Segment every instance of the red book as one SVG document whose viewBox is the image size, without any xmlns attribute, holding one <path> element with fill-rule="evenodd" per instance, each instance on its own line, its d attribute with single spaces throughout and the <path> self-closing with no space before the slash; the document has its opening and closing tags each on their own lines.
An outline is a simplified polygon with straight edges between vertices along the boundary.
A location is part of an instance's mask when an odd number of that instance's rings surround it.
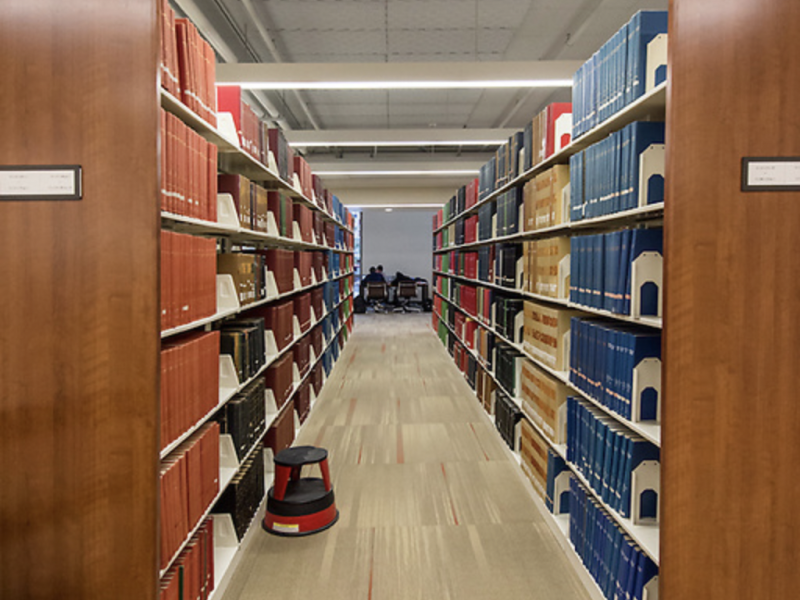
<svg viewBox="0 0 800 600">
<path fill-rule="evenodd" d="M 304 422 L 307 417 L 310 410 L 310 387 L 308 382 L 305 382 L 299 389 L 294 399 L 294 407 L 301 423 Z"/>
<path fill-rule="evenodd" d="M 299 340 L 292 348 L 292 353 L 294 362 L 298 369 L 301 377 L 304 377 L 309 367 L 310 359 L 309 348 L 310 350 L 310 341 L 308 335 Z"/>
<path fill-rule="evenodd" d="M 308 293 L 304 293 L 294 297 L 293 301 L 294 309 L 294 315 L 298 318 L 300 325 L 301 332 L 307 331 L 311 325 L 310 315 L 311 299 L 311 295 Z"/>
<path fill-rule="evenodd" d="M 265 445 L 271 448 L 274 454 L 290 446 L 294 440 L 294 422 L 293 411 L 294 413 L 293 401 L 289 401 L 274 420 L 265 437 Z"/>
<path fill-rule="evenodd" d="M 569 144 L 571 139 L 572 123 L 571 115 L 572 111 L 572 105 L 568 102 L 554 103 L 547 106 L 544 110 L 545 114 L 545 122 L 546 132 L 545 137 L 545 159 Z"/>
<path fill-rule="evenodd" d="M 281 408 L 287 400 L 291 392 L 293 383 L 293 354 L 287 353 L 267 369 L 265 376 L 265 383 L 267 387 L 272 390 L 278 408 Z"/>
</svg>

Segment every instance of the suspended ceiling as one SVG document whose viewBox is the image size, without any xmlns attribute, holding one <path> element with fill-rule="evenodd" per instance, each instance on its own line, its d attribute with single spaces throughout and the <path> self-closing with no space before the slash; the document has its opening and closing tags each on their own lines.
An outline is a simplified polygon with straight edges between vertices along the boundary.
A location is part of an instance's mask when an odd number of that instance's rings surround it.
<svg viewBox="0 0 800 600">
<path fill-rule="evenodd" d="M 191 18 L 216 50 L 221 63 L 362 63 L 367 77 L 377 63 L 423 63 L 585 60 L 639 9 L 667 9 L 668 0 L 170 0 L 179 13 Z M 496 130 L 498 139 L 505 139 L 551 101 L 570 101 L 570 89 L 525 89 L 253 91 L 252 104 L 263 117 L 282 126 L 289 140 L 348 136 L 376 140 L 400 130 L 419 135 L 420 141 L 435 140 L 447 139 L 452 130 Z M 496 146 L 448 146 L 441 143 L 416 146 L 336 146 L 302 149 L 315 171 L 346 170 L 350 163 L 386 168 L 411 168 L 421 162 L 431 169 L 441 162 L 472 170 L 487 160 Z M 459 186 L 466 177 L 367 178 L 325 179 L 333 190 L 338 186 Z"/>
</svg>

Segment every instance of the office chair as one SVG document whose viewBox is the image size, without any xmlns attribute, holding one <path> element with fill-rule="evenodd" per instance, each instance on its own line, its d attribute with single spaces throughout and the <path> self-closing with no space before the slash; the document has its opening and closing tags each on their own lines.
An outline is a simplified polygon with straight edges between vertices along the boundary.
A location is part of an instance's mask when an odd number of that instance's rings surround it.
<svg viewBox="0 0 800 600">
<path fill-rule="evenodd" d="M 417 291 L 417 285 L 415 281 L 399 281 L 397 287 L 396 296 L 399 306 L 395 308 L 395 312 L 421 312 L 422 308 L 414 303 L 411 302 L 416 299 Z"/>
<path fill-rule="evenodd" d="M 375 282 L 367 282 L 365 285 L 365 298 L 367 305 L 372 307 L 375 312 L 386 312 L 386 308 L 384 304 L 388 297 L 387 283 Z"/>
</svg>

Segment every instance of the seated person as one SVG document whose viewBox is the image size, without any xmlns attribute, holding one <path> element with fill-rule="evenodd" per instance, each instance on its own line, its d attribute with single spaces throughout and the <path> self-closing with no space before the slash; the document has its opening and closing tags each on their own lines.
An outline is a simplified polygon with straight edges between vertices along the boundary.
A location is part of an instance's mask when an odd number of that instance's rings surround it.
<svg viewBox="0 0 800 600">
<path fill-rule="evenodd" d="M 369 268 L 369 273 L 363 279 L 361 283 L 360 289 L 362 290 L 362 296 L 366 296 L 366 284 L 371 283 L 387 283 L 383 275 L 377 271 L 377 270 L 374 266 Z"/>
</svg>

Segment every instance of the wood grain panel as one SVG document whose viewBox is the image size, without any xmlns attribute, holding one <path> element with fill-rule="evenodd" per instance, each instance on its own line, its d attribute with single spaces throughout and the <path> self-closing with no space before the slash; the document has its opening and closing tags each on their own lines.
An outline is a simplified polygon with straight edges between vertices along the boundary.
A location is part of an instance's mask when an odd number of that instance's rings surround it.
<svg viewBox="0 0 800 600">
<path fill-rule="evenodd" d="M 795 75 L 800 68 L 800 4 L 783 0 L 673 0 L 671 4 L 667 142 L 665 381 L 663 440 L 663 522 L 661 530 L 661 597 L 667 600 L 687 598 L 719 599 L 786 598 L 795 596 L 800 580 L 796 566 L 800 558 L 800 516 L 793 504 L 800 491 L 800 411 L 794 378 L 800 369 L 798 301 L 800 297 L 800 259 L 795 249 L 800 213 L 800 194 L 795 192 L 741 193 L 739 168 L 743 156 L 800 156 L 800 82 Z"/>
<path fill-rule="evenodd" d="M 0 417 L 0 598 L 82 598 L 155 599 L 157 586 L 158 283 L 157 63 L 158 51 L 156 8 L 154 0 L 137 0 L 123 3 L 87 0 L 73 2 L 12 0 L 3 4 L 0 26 L 0 72 L 4 73 L 0 102 L 0 164 L 80 164 L 83 168 L 84 199 L 76 202 L 0 202 Z"/>
</svg>

